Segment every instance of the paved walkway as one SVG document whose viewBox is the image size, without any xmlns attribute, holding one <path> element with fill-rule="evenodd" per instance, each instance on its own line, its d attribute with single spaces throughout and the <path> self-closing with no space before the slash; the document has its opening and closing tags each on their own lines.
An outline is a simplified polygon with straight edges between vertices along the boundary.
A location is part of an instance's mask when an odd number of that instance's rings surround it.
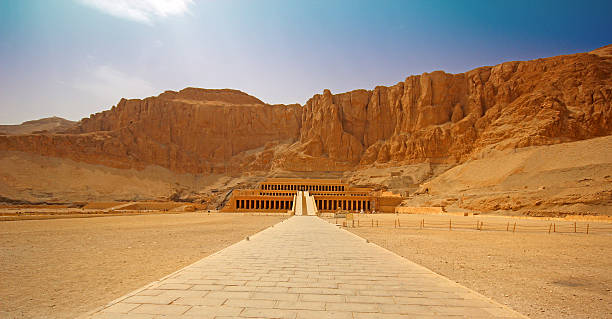
<svg viewBox="0 0 612 319">
<path fill-rule="evenodd" d="M 433 272 L 320 219 L 312 216 L 295 216 L 225 249 L 172 274 L 133 293 L 120 298 L 93 314 L 92 318 L 285 318 L 455 318 L 459 317 L 480 318 L 525 318 L 519 314 Z"/>
</svg>

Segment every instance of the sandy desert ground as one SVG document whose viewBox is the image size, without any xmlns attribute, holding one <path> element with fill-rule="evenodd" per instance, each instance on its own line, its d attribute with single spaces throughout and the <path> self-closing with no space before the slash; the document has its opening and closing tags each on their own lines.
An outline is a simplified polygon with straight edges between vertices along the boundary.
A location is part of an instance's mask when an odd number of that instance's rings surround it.
<svg viewBox="0 0 612 319">
<path fill-rule="evenodd" d="M 449 217 L 440 215 L 400 215 L 401 228 L 394 228 L 395 215 L 372 215 L 360 218 L 360 228 L 347 228 L 352 232 L 432 270 L 513 308 L 532 318 L 612 318 L 612 224 L 589 222 L 591 229 L 590 234 L 571 232 L 573 221 L 504 218 L 495 216 L 451 217 L 455 224 L 476 225 L 476 220 L 484 222 L 485 230 L 481 231 L 467 229 L 448 231 Z M 441 228 L 420 230 L 418 226 L 423 217 L 428 225 L 436 225 Z M 550 223 L 557 223 L 557 231 L 564 230 L 570 233 L 547 233 Z M 370 217 L 380 222 L 380 227 L 371 227 Z M 518 223 L 520 231 L 512 233 L 511 229 L 514 221 Z M 585 231 L 585 222 L 578 222 L 578 231 Z M 491 225 L 499 225 L 498 231 L 486 231 Z M 504 229 L 505 220 L 510 222 L 510 232 Z"/>
<path fill-rule="evenodd" d="M 60 219 L 8 221 L 0 222 L 0 311 L 0 318 L 71 318 L 89 311 L 139 287 L 155 280 L 281 220 L 282 216 L 247 216 L 227 214 L 185 213 Z M 401 228 L 395 228 L 396 215 L 377 214 L 358 217 L 360 228 L 347 228 L 357 234 L 534 318 L 607 318 L 612 316 L 612 253 L 612 224 L 593 221 L 577 221 L 577 233 L 572 232 L 573 221 L 560 219 L 511 218 L 495 216 L 400 215 Z M 516 232 L 506 231 L 503 224 L 512 225 L 518 223 Z M 556 224 L 557 233 L 547 234 L 551 223 Z M 474 230 L 476 222 L 484 222 L 483 231 Z M 418 229 L 422 218 L 426 221 L 426 229 Z M 372 219 L 379 222 L 379 227 L 372 227 Z M 341 224 L 344 219 L 327 219 Z M 446 227 L 450 218 L 454 230 Z M 590 225 L 590 233 L 586 235 L 586 224 Z"/>
<path fill-rule="evenodd" d="M 0 318 L 73 318 L 103 305 L 120 296 L 162 277 L 282 220 L 282 216 L 212 215 L 204 213 L 187 213 L 183 214 L 164 214 L 40 220 L 0 221 Z"/>
</svg>

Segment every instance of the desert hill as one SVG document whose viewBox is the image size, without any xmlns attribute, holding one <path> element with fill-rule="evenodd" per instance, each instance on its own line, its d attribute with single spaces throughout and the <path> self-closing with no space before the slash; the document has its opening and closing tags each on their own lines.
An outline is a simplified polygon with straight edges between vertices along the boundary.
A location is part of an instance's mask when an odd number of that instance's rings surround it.
<svg viewBox="0 0 612 319">
<path fill-rule="evenodd" d="M 408 205 L 445 206 L 447 210 L 458 209 L 465 209 L 481 211 L 502 211 L 507 214 L 523 214 L 535 216 L 592 215 L 612 215 L 612 135 L 582 141 L 545 146 L 529 147 L 513 150 L 498 151 L 484 158 L 469 160 L 442 173 L 422 184 L 416 193 L 404 203 Z"/>
<path fill-rule="evenodd" d="M 163 185 L 156 194 L 142 192 L 144 197 L 158 196 L 177 180 L 171 174 L 197 179 L 208 176 L 225 181 L 214 188 L 229 189 L 242 183 L 252 183 L 262 176 L 339 176 L 358 184 L 365 184 L 412 193 L 423 183 L 429 181 L 453 167 L 506 152 L 586 140 L 612 134 L 612 60 L 608 58 L 609 46 L 591 52 L 526 61 L 516 61 L 478 68 L 461 74 L 450 74 L 440 71 L 411 76 L 393 86 L 333 94 L 328 90 L 314 96 L 303 105 L 269 105 L 252 96 L 236 90 L 212 90 L 187 88 L 177 92 L 167 91 L 155 97 L 128 100 L 124 99 L 107 111 L 91 115 L 62 133 L 9 135 L 0 136 L 0 149 L 4 163 L 0 168 L 0 177 L 9 182 L 20 178 L 8 170 L 7 158 L 20 157 L 39 160 L 61 159 L 70 165 L 91 165 L 102 170 L 116 169 L 113 174 L 139 174 L 148 169 L 161 169 L 165 172 Z M 214 187 L 187 182 L 179 186 L 195 193 L 206 192 Z M 56 193 L 51 198 L 71 197 Z M 12 198 L 24 193 L 14 192 L 7 197 Z M 36 197 L 31 188 L 28 197 Z M 22 178 L 22 186 L 29 183 Z"/>
<path fill-rule="evenodd" d="M 0 125 L 0 134 L 14 135 L 23 134 L 50 133 L 56 133 L 65 131 L 75 126 L 77 122 L 71 121 L 58 117 L 50 117 L 37 120 L 27 121 L 17 125 Z"/>
</svg>

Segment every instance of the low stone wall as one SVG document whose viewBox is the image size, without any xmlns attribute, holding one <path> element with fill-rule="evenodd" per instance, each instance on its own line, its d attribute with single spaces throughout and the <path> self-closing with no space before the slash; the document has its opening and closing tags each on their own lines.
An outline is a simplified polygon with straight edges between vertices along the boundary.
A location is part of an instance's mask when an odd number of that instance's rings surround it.
<svg viewBox="0 0 612 319">
<path fill-rule="evenodd" d="M 441 207 L 396 207 L 395 209 L 395 213 L 404 214 L 435 214 L 444 213 L 444 209 Z"/>
</svg>

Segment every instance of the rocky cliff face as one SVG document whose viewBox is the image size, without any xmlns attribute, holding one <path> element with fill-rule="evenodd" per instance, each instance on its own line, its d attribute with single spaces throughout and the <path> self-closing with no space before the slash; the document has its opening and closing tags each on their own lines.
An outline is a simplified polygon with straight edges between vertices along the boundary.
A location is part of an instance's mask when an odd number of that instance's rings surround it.
<svg viewBox="0 0 612 319">
<path fill-rule="evenodd" d="M 612 133 L 612 60 L 589 54 L 578 54 L 524 62 L 508 62 L 492 67 L 484 67 L 460 74 L 449 74 L 439 71 L 411 77 L 391 87 L 378 87 L 371 91 L 360 90 L 334 95 L 327 91 L 310 99 L 304 107 L 299 145 L 294 149 L 306 159 L 327 156 L 335 162 L 366 165 L 375 163 L 460 162 L 478 153 L 492 148 L 501 149 L 550 144 L 591 138 Z M 307 159 L 299 165 L 308 165 Z"/>
<path fill-rule="evenodd" d="M 75 127 L 64 134 L 11 136 L 0 139 L 0 149 L 30 152 L 47 156 L 64 157 L 79 161 L 119 168 L 143 168 L 149 165 L 158 165 L 177 172 L 204 173 L 226 172 L 231 158 L 242 152 L 259 148 L 272 141 L 296 140 L 299 135 L 301 106 L 268 105 L 253 97 L 235 90 L 208 90 L 188 88 L 177 92 L 168 91 L 158 96 L 144 99 L 122 100 L 110 110 L 95 114 L 83 120 Z"/>
<path fill-rule="evenodd" d="M 612 134 L 612 61 L 608 56 L 584 53 L 522 62 L 508 62 L 492 67 L 484 67 L 460 74 L 450 74 L 439 71 L 410 77 L 391 87 L 377 87 L 373 90 L 358 90 L 334 95 L 328 90 L 314 96 L 304 105 L 269 105 L 247 94 L 233 90 L 209 90 L 189 88 L 176 92 L 168 91 L 158 96 L 139 100 L 122 100 L 110 110 L 92 115 L 64 134 L 38 134 L 0 137 L 0 150 L 15 150 L 120 168 L 143 168 L 149 165 L 158 165 L 178 172 L 201 173 L 237 173 L 275 169 L 298 171 L 340 171 L 375 165 L 389 166 L 420 162 L 451 163 L 461 162 L 493 149 L 517 148 L 586 139 Z"/>
</svg>

